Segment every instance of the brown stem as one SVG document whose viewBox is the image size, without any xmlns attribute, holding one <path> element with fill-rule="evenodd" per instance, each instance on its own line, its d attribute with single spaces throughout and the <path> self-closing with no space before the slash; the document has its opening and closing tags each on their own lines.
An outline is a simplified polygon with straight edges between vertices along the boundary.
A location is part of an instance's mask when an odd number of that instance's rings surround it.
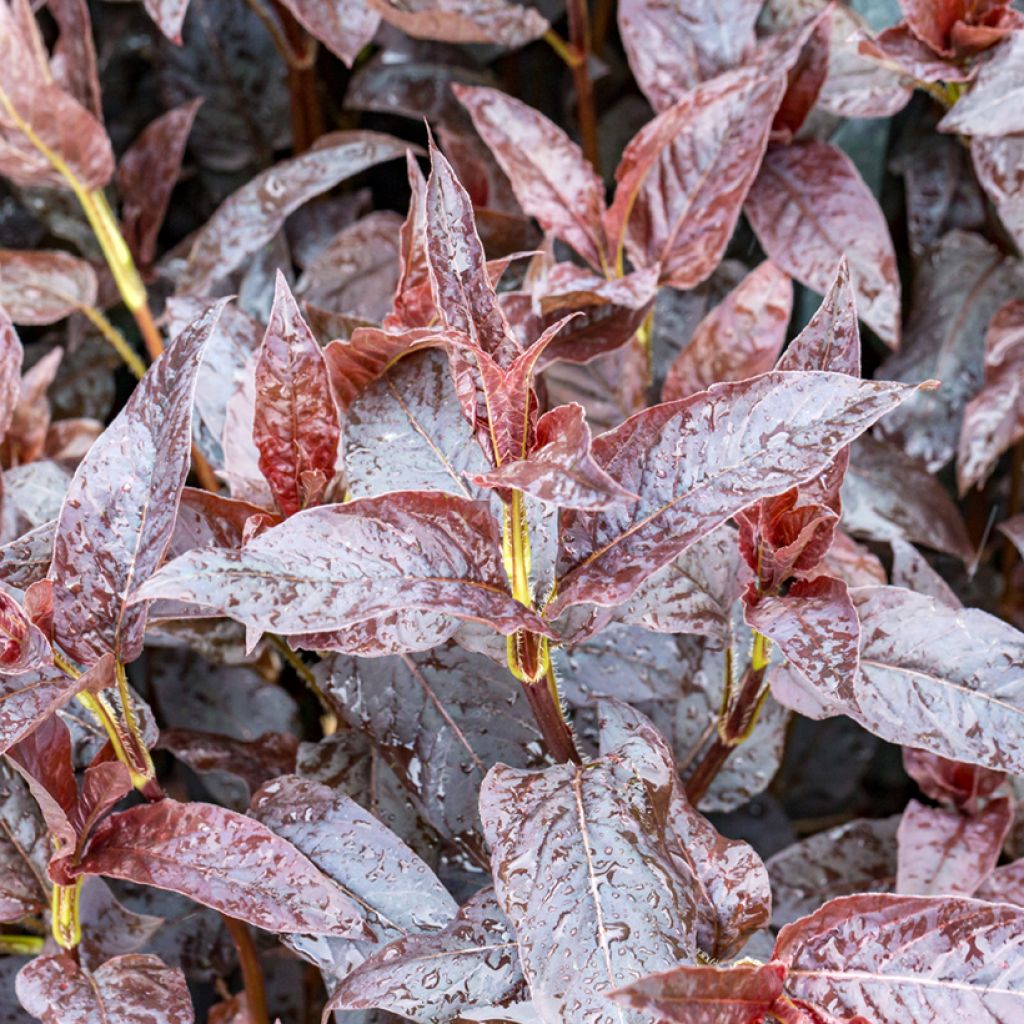
<svg viewBox="0 0 1024 1024">
<path fill-rule="evenodd" d="M 147 301 L 144 301 L 142 305 L 132 310 L 135 319 L 151 361 L 155 361 L 164 351 L 164 344 L 160 333 L 155 323 Z"/>
<path fill-rule="evenodd" d="M 522 681 L 522 687 L 549 753 L 559 763 L 581 763 L 581 759 L 576 747 L 571 731 L 563 715 L 554 680 L 553 671 L 549 666 L 546 676 L 534 682 Z"/>
<path fill-rule="evenodd" d="M 269 1019 L 263 974 L 258 955 L 249 929 L 244 922 L 226 915 L 222 915 L 237 950 L 241 969 L 248 1007 L 248 1020 L 253 1024 L 269 1024 Z"/>
<path fill-rule="evenodd" d="M 293 150 L 296 154 L 308 150 L 324 132 L 323 116 L 319 101 L 315 68 L 316 41 L 306 32 L 280 0 L 273 0 L 273 7 L 280 21 L 288 47 L 293 57 L 287 58 Z"/>
<path fill-rule="evenodd" d="M 1006 519 L 1015 516 L 1020 510 L 1022 491 L 1022 475 L 1024 475 L 1024 440 L 1016 444 L 1011 453 L 1011 471 L 1009 499 Z M 1010 539 L 1005 537 L 1002 558 L 1002 591 L 1001 602 L 1005 608 L 1013 591 L 1012 582 L 1013 571 L 1017 560 L 1016 547 Z"/>
<path fill-rule="evenodd" d="M 577 104 L 577 116 L 583 153 L 600 175 L 597 125 L 592 84 L 589 72 L 589 58 L 591 51 L 591 32 L 587 0 L 568 0 L 567 5 L 570 44 L 576 52 L 576 58 L 570 65 L 573 77 Z"/>
</svg>

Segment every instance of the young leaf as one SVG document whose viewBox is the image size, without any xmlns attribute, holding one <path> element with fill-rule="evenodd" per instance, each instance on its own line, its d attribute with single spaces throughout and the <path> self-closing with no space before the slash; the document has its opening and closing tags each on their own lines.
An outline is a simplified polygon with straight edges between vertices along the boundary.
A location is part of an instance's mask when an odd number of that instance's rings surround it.
<svg viewBox="0 0 1024 1024">
<path fill-rule="evenodd" d="M 823 294 L 831 284 L 836 265 L 845 254 L 849 261 L 861 318 L 890 346 L 897 347 L 900 337 L 900 287 L 893 246 L 882 210 L 847 155 L 827 143 L 807 142 L 770 149 L 747 199 L 745 210 L 762 245 L 772 262 L 808 287 Z"/>
<path fill-rule="evenodd" d="M 792 285 L 789 277 L 780 271 L 768 260 L 746 276 L 698 325 L 687 346 L 670 366 L 662 391 L 662 400 L 667 402 L 687 397 L 716 383 L 746 379 L 771 370 L 783 346 L 792 306 Z"/>
<path fill-rule="evenodd" d="M 320 138 L 312 150 L 276 165 L 253 178 L 226 199 L 196 236 L 189 253 L 187 265 L 178 286 L 179 294 L 206 295 L 218 279 L 225 277 L 275 236 L 288 216 L 310 199 L 328 190 L 341 181 L 373 165 L 402 156 L 408 146 L 394 137 L 372 132 L 334 132 Z"/>
<path fill-rule="evenodd" d="M 274 303 L 255 368 L 256 397 L 253 436 L 260 453 L 259 466 L 284 517 L 320 502 L 334 476 L 340 436 L 340 426 L 322 350 L 305 322 L 283 275 L 277 272 Z"/>
<path fill-rule="evenodd" d="M 627 147 L 616 171 L 616 197 L 606 216 L 606 232 L 613 257 L 624 246 L 636 268 L 660 264 L 662 281 L 678 288 L 690 288 L 706 279 L 719 263 L 764 154 L 771 122 L 783 94 L 785 79 L 780 75 L 763 73 L 759 68 L 728 73 L 695 88 L 641 129 Z"/>
<path fill-rule="evenodd" d="M 606 998 L 608 991 L 696 956 L 696 910 L 692 878 L 679 872 L 666 855 L 665 842 L 644 783 L 619 759 L 612 757 L 586 766 L 562 765 L 537 773 L 500 766 L 491 769 L 481 789 L 480 809 L 491 851 L 496 894 L 516 933 L 523 969 L 541 1020 L 555 1024 L 569 1016 L 602 1024 L 613 1024 L 623 1016 Z M 622 941 L 632 935 L 645 937 L 642 943 Z"/>
<path fill-rule="evenodd" d="M 536 9 L 500 0 L 414 0 L 402 4 L 395 0 L 368 0 L 369 4 L 388 22 L 410 36 L 459 44 L 474 43 L 493 43 L 510 48 L 522 46 L 543 35 L 548 28 L 548 22 Z"/>
<path fill-rule="evenodd" d="M 701 965 L 682 965 L 658 974 L 651 975 L 611 993 L 611 997 L 617 1002 L 642 1011 L 661 1020 L 686 1024 L 747 1024 L 762 1020 L 778 997 L 782 995 L 785 968 L 778 963 L 758 964 L 740 964 L 725 966 Z"/>
<path fill-rule="evenodd" d="M 497 469 L 471 478 L 476 485 L 489 488 L 515 488 L 556 507 L 589 510 L 599 510 L 636 500 L 637 496 L 622 487 L 597 464 L 591 453 L 591 435 L 581 405 L 571 404 L 557 407 L 544 414 L 536 423 L 534 447 L 524 460 L 506 463 Z"/>
<path fill-rule="evenodd" d="M 121 203 L 121 221 L 124 237 L 138 262 L 144 266 L 152 264 L 156 255 L 157 236 L 166 216 L 172 192 L 178 178 L 187 140 L 202 100 L 198 98 L 191 102 L 170 110 L 150 123 L 122 156 L 117 169 L 116 184 Z"/>
<path fill-rule="evenodd" d="M 193 1024 L 195 1017 L 184 973 L 180 969 L 168 967 L 158 956 L 136 954 L 117 957 L 90 972 L 85 970 L 68 954 L 38 956 L 20 971 L 16 985 L 18 998 L 31 1015 L 45 1024 L 90 1024 L 97 1021 L 113 1024 Z"/>
<path fill-rule="evenodd" d="M 514 937 L 491 889 L 487 888 L 474 895 L 443 930 L 411 935 L 396 940 L 374 952 L 339 984 L 325 1008 L 325 1015 L 332 1010 L 380 1009 L 425 1024 L 442 1024 L 462 1015 L 462 1011 L 484 1006 L 505 1006 L 524 994 L 525 987 Z"/>
<path fill-rule="evenodd" d="M 969 816 L 959 811 L 928 807 L 912 799 L 903 815 L 898 832 L 899 852 L 896 891 L 903 894 L 924 895 L 973 895 L 995 867 L 1013 817 L 1012 802 L 1004 797 L 989 802 L 985 809 L 976 815 Z"/>
<path fill-rule="evenodd" d="M 190 464 L 192 406 L 198 367 L 223 303 L 214 306 L 182 333 L 149 370 L 124 407 L 79 465 L 60 512 L 50 575 L 54 583 L 54 627 L 57 639 L 67 653 L 88 667 L 109 651 L 123 664 L 134 660 L 142 650 L 146 607 L 129 603 L 129 595 L 155 571 L 170 541 L 179 502 Z"/>
<path fill-rule="evenodd" d="M 471 115 L 474 125 L 510 181 L 518 202 L 526 213 L 536 218 L 544 230 L 552 233 L 570 245 L 595 269 L 602 268 L 607 247 L 602 220 L 605 210 L 605 192 L 603 183 L 576 144 L 559 128 L 541 114 L 525 104 L 496 89 L 456 85 L 451 89 Z"/>
<path fill-rule="evenodd" d="M 842 448 L 912 393 L 895 385 L 870 384 L 838 373 L 770 373 L 744 382 L 720 385 L 683 400 L 654 407 L 634 416 L 622 426 L 595 439 L 593 449 L 597 462 L 624 487 L 641 495 L 639 503 L 600 513 L 563 512 L 561 527 L 560 583 L 552 614 L 580 602 L 608 605 L 622 602 L 650 575 L 734 513 L 762 498 L 779 493 L 821 471 Z M 799 434 L 799 448 L 790 442 Z"/>
<path fill-rule="evenodd" d="M 42 670 L 52 663 L 52 655 L 48 638 L 31 620 L 18 602 L 5 590 L 0 590 L 0 676 L 16 676 L 32 671 Z"/>
<path fill-rule="evenodd" d="M 625 0 L 618 7 L 618 25 L 631 70 L 645 96 L 656 111 L 665 110 L 678 100 L 682 93 L 743 63 L 754 48 L 756 40 L 754 31 L 760 5 L 757 0 L 729 0 L 723 3 L 693 6 L 678 2 L 656 3 L 649 0 Z"/>
<path fill-rule="evenodd" d="M 92 266 L 84 260 L 62 251 L 54 250 L 26 251 L 13 250 L 0 250 L 0 302 L 14 323 L 33 326 L 55 323 L 86 306 L 96 306 L 98 285 L 96 274 Z"/>
<path fill-rule="evenodd" d="M 958 449 L 957 474 L 960 493 L 965 494 L 972 486 L 982 484 L 990 473 L 998 457 L 1024 436 L 1024 301 L 1014 300 L 1001 307 L 990 322 L 986 338 L 985 359 L 985 379 L 981 390 L 965 407 Z"/>
<path fill-rule="evenodd" d="M 375 935 L 366 923 L 365 912 L 339 885 L 324 875 L 294 846 L 251 818 L 211 804 L 164 801 L 141 805 L 106 818 L 96 830 L 76 873 L 101 875 L 169 890 L 270 932 L 297 932 L 372 939 Z"/>
<path fill-rule="evenodd" d="M 889 892 L 894 888 L 897 870 L 897 832 L 900 816 L 882 819 L 858 819 L 821 832 L 787 847 L 767 860 L 766 864 L 772 883 L 772 926 L 779 928 L 815 911 L 824 900 L 856 893 Z"/>
<path fill-rule="evenodd" d="M 915 781 L 926 796 L 945 803 L 951 802 L 965 814 L 974 815 L 979 811 L 979 803 L 998 789 L 1006 780 L 1005 774 L 971 764 L 950 760 L 924 751 L 911 748 L 904 748 L 903 755 L 904 768 Z"/>
<path fill-rule="evenodd" d="M 393 492 L 382 496 L 305 510 L 254 538 L 242 550 L 193 551 L 170 562 L 133 594 L 133 604 L 158 598 L 182 601 L 243 622 L 256 631 L 268 630 L 287 635 L 334 630 L 405 609 L 435 610 L 486 623 L 507 634 L 523 628 L 546 634 L 551 633 L 540 618 L 510 597 L 502 566 L 498 525 L 482 503 L 431 492 Z"/>
<path fill-rule="evenodd" d="M 1003 1024 L 1017 1015 L 1024 1000 L 1024 960 L 1019 949 L 1024 942 L 1024 910 L 957 897 L 858 895 L 832 900 L 815 913 L 784 927 L 778 937 L 774 955 L 786 965 L 786 992 L 843 1019 L 861 1013 L 876 1024 L 904 1024 L 909 1020 L 969 1020 L 974 1024 Z"/>
</svg>

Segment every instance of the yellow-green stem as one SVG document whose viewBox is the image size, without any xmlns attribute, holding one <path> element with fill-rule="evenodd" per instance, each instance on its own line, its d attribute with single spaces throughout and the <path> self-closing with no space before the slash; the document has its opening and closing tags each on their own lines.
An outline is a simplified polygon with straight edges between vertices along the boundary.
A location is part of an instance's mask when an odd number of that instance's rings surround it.
<svg viewBox="0 0 1024 1024">
<path fill-rule="evenodd" d="M 771 641 L 761 633 L 755 631 L 751 656 L 751 666 L 754 671 L 762 671 L 767 668 L 770 660 L 771 645 Z"/>
<path fill-rule="evenodd" d="M 111 345 L 136 379 L 141 379 L 146 371 L 146 366 L 121 333 L 97 308 L 87 305 L 80 305 L 78 309 L 100 332 Z"/>
<path fill-rule="evenodd" d="M 54 939 L 61 948 L 73 949 L 81 942 L 82 934 L 80 916 L 80 896 L 82 879 L 78 878 L 72 885 L 54 885 L 51 900 L 51 929 Z"/>
<path fill-rule="evenodd" d="M 32 956 L 40 954 L 44 946 L 44 938 L 37 936 L 0 933 L 0 954 L 16 956 Z"/>
</svg>

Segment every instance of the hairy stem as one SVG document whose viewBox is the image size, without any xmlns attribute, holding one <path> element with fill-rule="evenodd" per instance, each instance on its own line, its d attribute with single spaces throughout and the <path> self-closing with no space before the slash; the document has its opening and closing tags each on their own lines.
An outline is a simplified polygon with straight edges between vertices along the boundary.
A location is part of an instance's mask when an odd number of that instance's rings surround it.
<svg viewBox="0 0 1024 1024">
<path fill-rule="evenodd" d="M 237 950 L 245 990 L 249 1024 L 269 1024 L 269 1020 L 263 972 L 250 930 L 244 922 L 226 915 L 222 915 Z"/>
<path fill-rule="evenodd" d="M 62 949 L 74 949 L 81 942 L 82 934 L 80 915 L 80 898 L 82 879 L 80 878 L 70 885 L 54 884 L 51 898 L 51 930 L 55 941 Z"/>
</svg>

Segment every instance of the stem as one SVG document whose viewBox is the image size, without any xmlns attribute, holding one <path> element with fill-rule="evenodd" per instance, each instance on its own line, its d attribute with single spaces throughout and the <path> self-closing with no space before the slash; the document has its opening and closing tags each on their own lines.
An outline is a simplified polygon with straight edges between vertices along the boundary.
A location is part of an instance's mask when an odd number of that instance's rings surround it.
<svg viewBox="0 0 1024 1024">
<path fill-rule="evenodd" d="M 288 8 L 278 0 L 273 0 L 273 7 L 280 21 L 291 56 L 286 58 L 288 74 L 292 131 L 293 152 L 300 153 L 308 150 L 324 130 L 323 117 L 319 101 L 314 65 L 317 51 L 317 43 L 296 20 Z"/>
<path fill-rule="evenodd" d="M 155 779 L 155 770 L 149 750 L 142 736 L 135 713 L 134 704 L 128 683 L 124 666 L 118 660 L 116 667 L 117 684 L 128 740 L 126 747 L 132 763 L 128 763 L 129 771 L 134 773 L 132 778 L 133 784 L 139 790 L 146 790 Z"/>
<path fill-rule="evenodd" d="M 271 644 L 278 652 L 285 661 L 318 699 L 322 710 L 321 723 L 325 735 L 330 735 L 337 731 L 338 725 L 338 718 L 329 700 L 319 685 L 315 675 L 310 668 L 282 637 L 274 634 L 266 634 Z"/>
<path fill-rule="evenodd" d="M 0 934 L 0 954 L 16 956 L 35 956 L 42 952 L 45 942 L 43 938 L 38 936 L 15 934 Z"/>
<path fill-rule="evenodd" d="M 244 922 L 226 915 L 222 915 L 237 950 L 247 1002 L 249 1024 L 269 1024 L 264 978 L 258 955 L 249 929 Z"/>
<path fill-rule="evenodd" d="M 1022 489 L 1022 475 L 1024 475 L 1024 441 L 1020 441 L 1013 447 L 1011 455 L 1011 466 L 1010 489 L 1006 518 L 1011 518 L 1017 514 L 1020 508 Z M 1016 547 L 1010 539 L 1005 537 L 1002 558 L 1002 590 L 1001 603 L 1006 606 L 1012 593 L 1012 578 L 1017 559 Z"/>
<path fill-rule="evenodd" d="M 79 305 L 78 309 L 100 332 L 111 345 L 136 379 L 141 379 L 146 371 L 146 366 L 129 344 L 119 330 L 96 308 L 88 305 Z"/>
<path fill-rule="evenodd" d="M 571 66 L 577 103 L 577 115 L 583 152 L 600 176 L 600 163 L 598 145 L 597 122 L 594 104 L 593 89 L 589 71 L 589 58 L 591 47 L 589 12 L 586 0 L 567 0 L 567 8 L 570 42 L 580 58 Z"/>
<path fill-rule="evenodd" d="M 81 942 L 82 934 L 80 915 L 80 896 L 82 879 L 78 877 L 72 885 L 54 884 L 51 899 L 51 931 L 56 942 L 62 949 L 73 949 Z"/>
</svg>

